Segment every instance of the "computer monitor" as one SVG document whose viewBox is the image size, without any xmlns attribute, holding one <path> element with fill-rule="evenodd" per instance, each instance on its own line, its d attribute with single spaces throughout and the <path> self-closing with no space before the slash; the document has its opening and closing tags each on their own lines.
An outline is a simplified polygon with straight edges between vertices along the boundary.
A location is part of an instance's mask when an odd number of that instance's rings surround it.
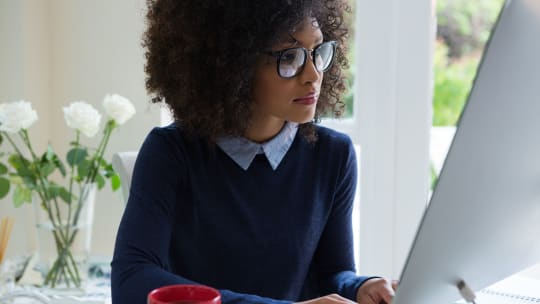
<svg viewBox="0 0 540 304">
<path fill-rule="evenodd" d="M 460 119 L 455 136 L 429 204 L 418 230 L 400 279 L 400 283 L 393 304 L 419 304 L 450 303 L 461 298 L 457 285 L 461 280 L 474 290 L 478 290 L 530 266 L 540 262 L 540 0 L 508 0 L 503 7 L 486 48 L 467 103 Z"/>
</svg>

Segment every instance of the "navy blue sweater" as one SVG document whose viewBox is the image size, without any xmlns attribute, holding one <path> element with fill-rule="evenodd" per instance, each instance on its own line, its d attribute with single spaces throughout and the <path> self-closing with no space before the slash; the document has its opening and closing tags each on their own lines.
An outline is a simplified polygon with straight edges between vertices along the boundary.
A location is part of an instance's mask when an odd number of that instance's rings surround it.
<svg viewBox="0 0 540 304">
<path fill-rule="evenodd" d="M 263 154 L 257 155 L 247 171 L 241 168 L 218 147 L 212 148 L 200 139 L 187 140 L 181 128 L 172 125 L 164 128 L 155 128 L 147 137 L 139 153 L 135 167 L 129 199 L 118 232 L 112 266 L 112 298 L 114 304 L 129 303 L 145 303 L 148 292 L 160 286 L 183 283 L 200 283 L 220 290 L 223 303 L 281 303 L 308 299 L 331 293 L 336 293 L 355 300 L 356 290 L 368 278 L 355 275 L 352 236 L 351 213 L 357 177 L 355 153 L 350 139 L 345 135 L 323 127 L 317 127 L 318 141 L 314 144 L 309 143 L 298 133 L 292 145 L 277 169 L 273 170 Z"/>
</svg>

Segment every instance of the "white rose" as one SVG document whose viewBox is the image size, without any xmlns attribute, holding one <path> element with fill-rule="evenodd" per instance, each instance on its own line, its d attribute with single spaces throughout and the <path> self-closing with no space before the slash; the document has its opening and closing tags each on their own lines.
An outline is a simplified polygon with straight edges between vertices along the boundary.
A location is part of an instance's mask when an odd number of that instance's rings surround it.
<svg viewBox="0 0 540 304">
<path fill-rule="evenodd" d="M 98 132 L 101 119 L 101 114 L 91 105 L 83 101 L 76 101 L 71 103 L 68 107 L 63 108 L 64 113 L 64 117 L 68 126 L 71 128 L 78 130 L 86 136 L 88 137 L 92 137 Z"/>
<path fill-rule="evenodd" d="M 15 101 L 13 102 L 0 104 L 0 131 L 11 133 L 16 133 L 23 129 L 28 129 L 38 118 L 37 112 L 31 108 L 31 102 L 24 101 Z"/>
<path fill-rule="evenodd" d="M 135 108 L 131 102 L 126 98 L 122 96 L 115 94 L 110 95 L 106 95 L 103 101 L 103 106 L 107 115 L 111 117 L 117 124 L 122 125 L 128 120 L 136 113 Z"/>
</svg>

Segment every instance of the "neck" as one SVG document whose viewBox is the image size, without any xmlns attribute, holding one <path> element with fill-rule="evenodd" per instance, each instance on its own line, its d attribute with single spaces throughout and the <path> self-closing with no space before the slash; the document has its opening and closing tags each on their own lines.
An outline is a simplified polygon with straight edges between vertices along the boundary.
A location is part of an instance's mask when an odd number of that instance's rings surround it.
<svg viewBox="0 0 540 304">
<path fill-rule="evenodd" d="M 276 136 L 280 132 L 284 125 L 285 121 L 275 119 L 277 120 L 268 121 L 264 123 L 258 123 L 250 125 L 246 131 L 245 136 L 249 140 L 254 142 L 261 143 L 265 142 Z"/>
</svg>

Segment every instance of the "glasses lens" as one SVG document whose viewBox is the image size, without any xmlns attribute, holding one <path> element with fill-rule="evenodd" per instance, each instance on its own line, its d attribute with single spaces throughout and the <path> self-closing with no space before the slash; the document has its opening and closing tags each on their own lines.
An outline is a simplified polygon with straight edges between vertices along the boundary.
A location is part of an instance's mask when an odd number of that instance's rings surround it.
<svg viewBox="0 0 540 304">
<path fill-rule="evenodd" d="M 316 68 L 320 71 L 325 71 L 331 66 L 333 59 L 335 51 L 334 44 L 331 42 L 326 42 L 322 44 L 315 50 L 314 51 L 313 58 Z"/>
<path fill-rule="evenodd" d="M 299 48 L 294 49 L 290 49 L 283 52 L 279 60 L 279 73 L 281 77 L 288 78 L 296 76 L 300 72 L 305 61 L 305 54 L 303 50 Z"/>
</svg>

